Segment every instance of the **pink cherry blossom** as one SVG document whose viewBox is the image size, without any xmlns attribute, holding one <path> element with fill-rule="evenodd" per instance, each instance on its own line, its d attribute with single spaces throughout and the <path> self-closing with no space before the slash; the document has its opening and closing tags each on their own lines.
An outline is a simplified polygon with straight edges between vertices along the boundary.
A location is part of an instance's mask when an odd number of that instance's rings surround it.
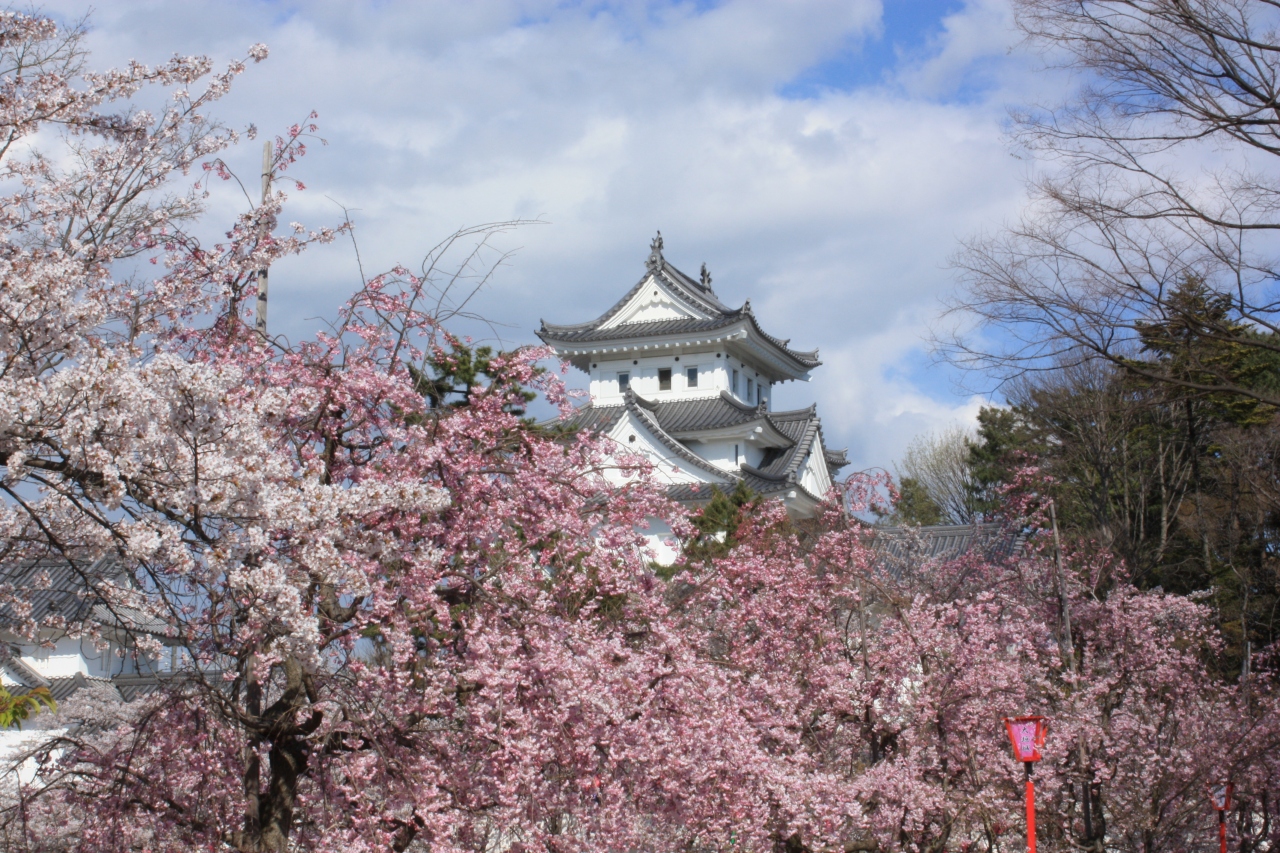
<svg viewBox="0 0 1280 853">
<path fill-rule="evenodd" d="M 92 604 L 132 621 L 131 654 L 164 670 L 153 692 L 124 704 L 101 692 L 78 695 L 46 722 L 31 782 L 0 789 L 0 836 L 5 850 L 620 851 L 1014 850 L 1021 846 L 1021 781 L 1000 718 L 1034 711 L 1052 723 L 1038 769 L 1043 850 L 1179 850 L 1212 840 L 1204 784 L 1230 777 L 1241 805 L 1231 832 L 1243 851 L 1274 848 L 1280 714 L 1265 668 L 1246 685 L 1226 682 L 1209 667 L 1220 641 L 1201 600 L 1133 589 L 1103 552 L 1053 554 L 1031 470 L 1008 498 L 1005 541 L 1021 547 L 933 556 L 928 535 L 906 531 L 891 543 L 855 518 L 892 485 L 885 478 L 855 477 L 834 493 L 817 521 L 792 522 L 778 503 L 749 508 L 727 556 L 654 570 L 643 531 L 656 520 L 689 537 L 688 510 L 669 501 L 644 460 L 619 456 L 599 437 L 529 428 L 515 414 L 528 387 L 567 411 L 571 398 L 536 348 L 496 358 L 495 380 L 454 411 L 428 409 L 416 377 L 457 342 L 432 314 L 442 261 L 435 252 L 418 276 L 400 267 L 362 282 L 324 331 L 296 343 L 257 334 L 249 322 L 260 270 L 339 232 L 281 220 L 288 197 L 278 188 L 205 243 L 195 237 L 206 193 L 237 186 L 228 147 L 240 137 L 206 117 L 247 63 L 218 72 L 199 56 L 99 73 L 81 71 L 78 37 L 37 16 L 3 12 L 2 68 L 25 70 L 0 72 L 0 354 L 0 522 L 5 559 L 116 557 L 134 573 L 129 583 L 86 577 Z M 101 643 L 101 622 L 34 618 L 34 588 L 0 588 L 17 635 L 55 628 Z M 274 139 L 274 174 L 298 164 L 315 115 Z M 148 86 L 172 90 L 160 114 L 129 111 L 129 99 Z M 1085 787 L 1097 809 L 1087 832 L 1082 806 Z"/>
</svg>

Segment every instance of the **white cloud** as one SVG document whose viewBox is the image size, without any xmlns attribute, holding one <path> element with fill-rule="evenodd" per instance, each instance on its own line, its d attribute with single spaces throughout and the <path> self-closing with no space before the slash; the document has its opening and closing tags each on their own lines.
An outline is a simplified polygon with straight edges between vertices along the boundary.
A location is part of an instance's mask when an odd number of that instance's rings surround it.
<svg viewBox="0 0 1280 853">
<path fill-rule="evenodd" d="M 829 442 L 834 443 L 828 423 L 857 425 L 853 430 L 844 429 L 834 433 L 849 442 L 849 454 L 855 468 L 880 467 L 891 471 L 914 437 L 923 433 L 935 433 L 956 425 L 975 427 L 978 410 L 989 401 L 978 395 L 943 398 L 927 394 L 895 371 L 885 371 L 882 366 L 907 355 L 911 348 L 918 345 L 915 329 L 898 327 L 878 334 L 869 334 L 825 355 L 827 376 L 840 377 L 838 382 L 817 383 L 816 395 Z M 880 370 L 866 370 L 868 363 L 881 366 Z"/>
<path fill-rule="evenodd" d="M 938 33 L 880 84 L 793 99 L 780 94 L 798 74 L 856 50 L 880 32 L 880 4 L 871 0 L 754 0 L 714 5 L 634 3 L 580 5 L 546 2 L 226 3 L 116 0 L 93 13 L 95 65 L 136 57 L 154 63 L 178 51 L 231 59 L 259 40 L 271 45 L 271 60 L 251 68 L 218 112 L 232 122 L 282 129 L 316 108 L 328 147 L 314 152 L 297 169 L 311 189 L 295 198 L 285 218 L 321 225 L 339 214 L 327 195 L 354 209 L 366 267 L 413 262 L 440 237 L 465 224 L 542 215 L 553 224 L 515 234 L 506 245 L 525 247 L 477 307 L 504 327 L 508 341 L 529 342 L 540 317 L 568 323 L 596 316 L 639 277 L 651 233 L 661 227 L 671 261 L 693 272 L 706 260 L 723 300 L 736 305 L 749 296 L 767 328 L 804 348 L 819 346 L 827 363 L 808 385 L 786 390 L 784 403 L 821 402 L 828 440 L 851 446 L 856 466 L 889 465 L 915 432 L 973 418 L 978 402 L 914 384 L 899 365 L 919 356 L 926 325 L 952 280 L 944 265 L 959 237 L 1011 215 L 1021 203 L 1024 164 L 1010 157 L 1000 133 L 1007 100 L 1026 91 L 1020 61 L 1006 54 L 1012 39 L 1003 2 L 975 0 L 940 22 Z M 296 337 L 351 290 L 357 272 L 349 245 L 339 244 L 282 265 L 272 277 L 280 327 Z M 254 145 L 232 155 L 252 173 Z M 68 17 L 83 11 L 79 3 L 50 4 Z"/>
</svg>

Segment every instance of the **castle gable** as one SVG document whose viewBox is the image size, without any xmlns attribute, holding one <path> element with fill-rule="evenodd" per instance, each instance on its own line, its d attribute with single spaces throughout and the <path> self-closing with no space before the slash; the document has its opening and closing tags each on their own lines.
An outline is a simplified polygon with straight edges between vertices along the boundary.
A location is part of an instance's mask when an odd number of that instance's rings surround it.
<svg viewBox="0 0 1280 853">
<path fill-rule="evenodd" d="M 675 287 L 661 276 L 653 274 L 646 277 L 638 288 L 633 289 L 633 295 L 615 310 L 611 311 L 612 316 L 595 327 L 601 330 L 608 330 L 624 325 L 673 321 L 712 319 L 706 311 L 700 312 L 690 305 L 688 300 L 681 299 L 674 293 Z"/>
</svg>

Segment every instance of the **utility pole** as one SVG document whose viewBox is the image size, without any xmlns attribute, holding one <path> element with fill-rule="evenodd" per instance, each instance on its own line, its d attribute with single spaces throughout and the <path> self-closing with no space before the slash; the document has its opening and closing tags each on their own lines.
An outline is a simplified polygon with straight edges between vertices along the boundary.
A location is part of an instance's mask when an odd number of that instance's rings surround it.
<svg viewBox="0 0 1280 853">
<path fill-rule="evenodd" d="M 1078 666 L 1075 654 L 1070 612 L 1070 601 L 1062 552 L 1061 540 L 1056 515 L 1055 500 L 1050 500 L 1048 504 L 1053 534 L 1056 583 L 1059 602 L 1060 619 L 1059 642 L 1061 653 L 1073 678 L 1078 676 Z M 1094 825 L 1095 793 L 1091 762 L 1084 734 L 1080 733 L 1077 740 L 1077 758 L 1082 777 L 1082 810 L 1086 843 L 1094 850 L 1102 849 L 1101 838 Z"/>
<path fill-rule="evenodd" d="M 265 265 L 257 271 L 257 298 L 256 331 L 265 341 L 267 337 L 268 283 L 268 269 Z M 262 186 L 262 205 L 265 206 L 269 198 L 272 169 L 272 160 L 273 148 L 272 143 L 269 139 L 264 142 L 262 172 L 261 176 Z M 269 232 L 268 224 L 264 222 L 260 225 L 262 231 L 259 239 L 264 241 Z"/>
</svg>

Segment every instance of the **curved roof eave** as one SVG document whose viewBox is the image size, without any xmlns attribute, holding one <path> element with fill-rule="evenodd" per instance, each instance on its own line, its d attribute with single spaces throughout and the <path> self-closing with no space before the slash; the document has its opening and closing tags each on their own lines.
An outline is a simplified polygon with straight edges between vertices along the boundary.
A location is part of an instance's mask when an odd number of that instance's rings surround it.
<svg viewBox="0 0 1280 853">
<path fill-rule="evenodd" d="M 535 333 L 544 343 L 564 350 L 602 350 L 610 348 L 629 350 L 651 346 L 687 342 L 692 338 L 696 341 L 731 343 L 735 336 L 756 338 L 756 346 L 772 353 L 778 367 L 797 377 L 803 376 L 823 363 L 817 358 L 817 351 L 799 352 L 782 345 L 779 340 L 763 332 L 755 318 L 748 315 L 737 315 L 718 319 L 698 320 L 670 320 L 628 324 L 597 330 L 592 323 L 573 327 L 545 325 Z"/>
<path fill-rule="evenodd" d="M 730 483 L 737 479 L 733 472 L 722 469 L 699 457 L 663 429 L 655 416 L 656 404 L 639 396 L 629 388 L 624 397 L 624 404 L 629 412 L 644 424 L 659 442 L 679 458 L 702 471 Z"/>
<path fill-rule="evenodd" d="M 782 492 L 795 491 L 804 495 L 816 503 L 821 503 L 823 498 L 814 494 L 801 484 L 794 474 L 790 474 L 784 477 L 777 477 L 764 474 L 751 466 L 743 465 L 743 470 L 746 475 L 744 479 L 748 486 L 767 497 L 774 496 Z M 752 480 L 762 481 L 755 484 Z"/>
<path fill-rule="evenodd" d="M 661 278 L 670 288 L 672 293 L 691 308 L 708 315 L 705 320 L 720 321 L 727 326 L 746 318 L 755 332 L 767 343 L 797 365 L 809 370 L 819 366 L 818 351 L 800 351 L 789 348 L 790 340 L 778 338 L 765 332 L 754 315 L 749 298 L 739 309 L 733 309 L 721 302 L 711 287 L 709 278 L 704 282 L 697 282 L 665 259 L 659 247 L 651 254 L 644 276 L 606 312 L 593 320 L 576 324 L 549 324 L 544 320 L 540 320 L 539 338 L 550 345 L 554 341 L 574 343 L 562 337 L 595 330 L 618 314 L 653 277 Z"/>
</svg>

